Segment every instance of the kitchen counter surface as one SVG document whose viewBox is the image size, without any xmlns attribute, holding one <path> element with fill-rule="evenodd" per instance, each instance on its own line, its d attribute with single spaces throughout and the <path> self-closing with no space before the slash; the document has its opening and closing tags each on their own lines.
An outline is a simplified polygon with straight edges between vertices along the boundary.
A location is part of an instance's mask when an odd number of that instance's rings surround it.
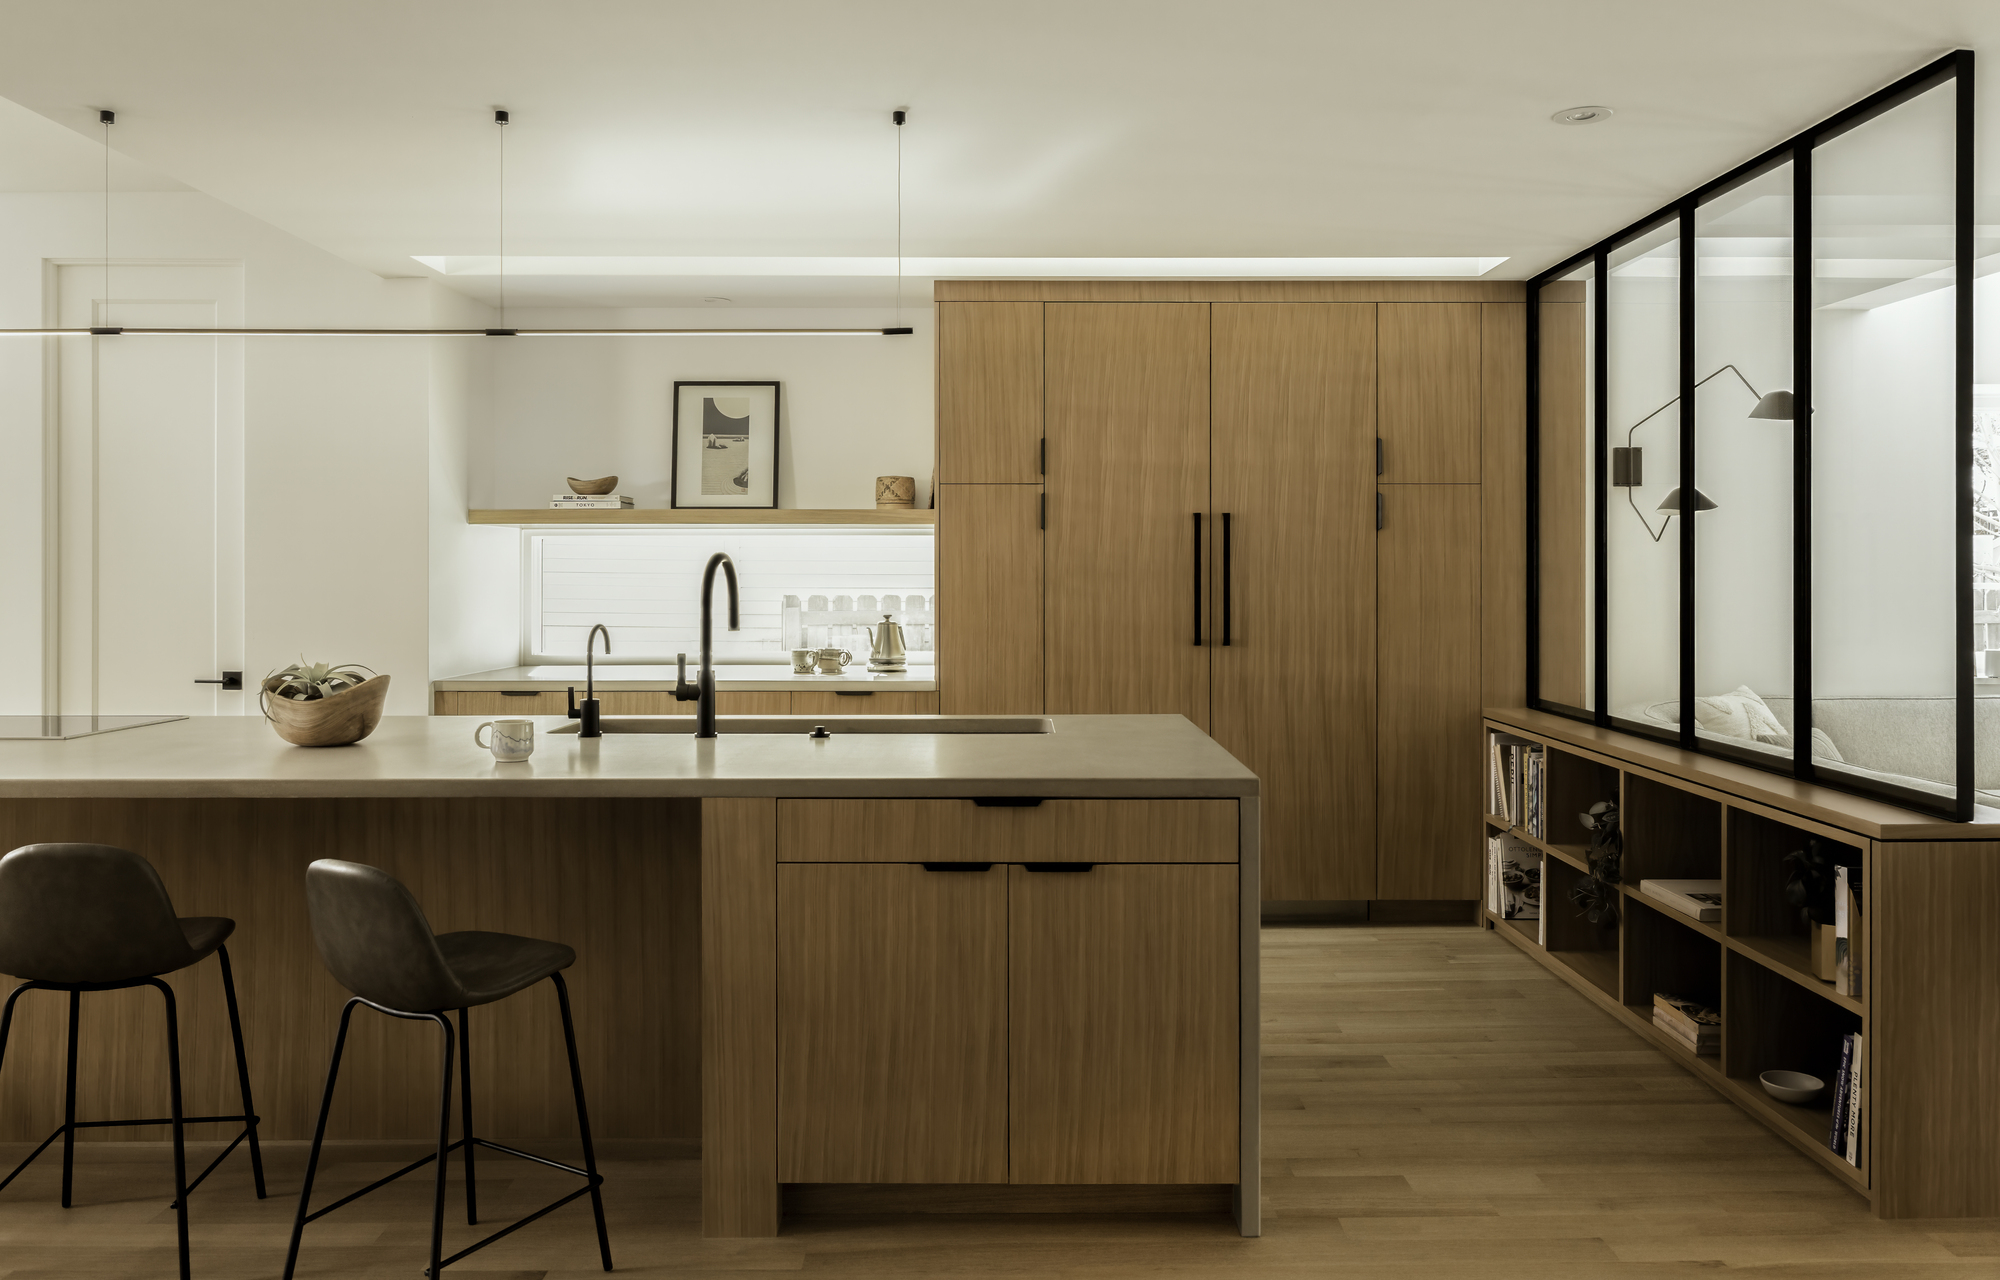
<svg viewBox="0 0 2000 1280">
<path fill-rule="evenodd" d="M 906 674 L 870 674 L 866 669 L 866 652 L 856 652 L 856 661 L 841 675 L 797 674 L 788 665 L 720 664 L 715 667 L 718 692 L 800 692 L 855 690 L 936 691 L 935 667 L 927 665 L 914 667 Z M 586 671 L 582 664 L 510 667 L 432 681 L 434 692 L 492 691 L 562 692 L 571 687 L 584 690 Z M 675 685 L 678 673 L 675 665 L 615 665 L 599 663 L 596 668 L 595 688 L 600 692 L 641 692 L 670 691 Z M 699 666 L 690 660 L 690 680 Z"/>
<path fill-rule="evenodd" d="M 686 734 L 612 734 L 591 741 L 551 731 L 572 724 L 562 717 L 537 717 L 537 750 L 530 761 L 502 764 L 472 742 L 471 725 L 457 717 L 391 716 L 362 744 L 318 749 L 289 746 L 259 717 L 198 717 L 66 741 L 0 741 L 0 799 L 103 797 L 861 797 L 1045 796 L 1050 797 L 1249 797 L 1258 795 L 1257 777 L 1180 715 L 1052 716 L 1053 732 L 1041 734 L 953 734 L 837 733 L 818 742 L 806 734 L 822 717 L 799 717 L 796 734 L 730 734 L 731 716 L 720 717 L 721 737 L 701 742 Z"/>
</svg>

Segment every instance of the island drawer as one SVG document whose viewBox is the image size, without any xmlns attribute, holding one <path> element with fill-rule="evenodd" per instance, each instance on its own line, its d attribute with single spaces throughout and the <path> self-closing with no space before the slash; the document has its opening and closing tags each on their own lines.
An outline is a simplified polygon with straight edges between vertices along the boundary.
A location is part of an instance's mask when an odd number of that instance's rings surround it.
<svg viewBox="0 0 2000 1280">
<path fill-rule="evenodd" d="M 1236 863 L 1238 856 L 1238 812 L 1234 799 L 1048 799 L 1032 805 L 983 805 L 971 799 L 886 799 L 818 800 L 799 799 L 778 801 L 778 861 L 783 862 L 918 862 L 941 861 L 1139 863 Z"/>
</svg>

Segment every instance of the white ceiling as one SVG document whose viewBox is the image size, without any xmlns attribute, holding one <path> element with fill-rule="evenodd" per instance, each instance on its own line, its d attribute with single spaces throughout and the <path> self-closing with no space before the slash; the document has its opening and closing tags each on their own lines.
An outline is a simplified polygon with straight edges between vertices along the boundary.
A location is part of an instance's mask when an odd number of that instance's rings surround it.
<svg viewBox="0 0 2000 1280">
<path fill-rule="evenodd" d="M 117 186 L 194 187 L 383 275 L 432 274 L 414 256 L 490 257 L 497 243 L 495 105 L 513 112 L 506 131 L 507 255 L 649 258 L 880 257 L 895 251 L 896 106 L 912 113 L 903 133 L 905 251 L 918 257 L 1505 257 L 1492 278 L 1524 278 L 1825 114 L 1956 46 L 2000 48 L 2000 4 L 1946 0 L 1693 0 L 1666 6 L 1477 0 L 1060 1 L 756 0 L 698 4 L 635 0 L 353 0 L 309 6 L 250 0 L 6 0 L 0 8 L 0 93 L 99 148 L 98 107 L 116 108 Z M 753 300 L 854 301 L 825 276 L 568 277 L 554 271 L 508 283 L 511 300 L 673 305 L 724 292 Z M 21 115 L 0 109 L 0 191 L 40 183 L 88 190 L 102 170 Z M 1587 102 L 1617 109 L 1604 124 L 1557 127 L 1550 113 Z M 2000 156 L 2000 115 L 1983 93 L 1984 153 Z M 454 274 L 453 287 L 488 295 L 487 277 Z M 880 294 L 879 277 L 845 293 Z"/>
</svg>

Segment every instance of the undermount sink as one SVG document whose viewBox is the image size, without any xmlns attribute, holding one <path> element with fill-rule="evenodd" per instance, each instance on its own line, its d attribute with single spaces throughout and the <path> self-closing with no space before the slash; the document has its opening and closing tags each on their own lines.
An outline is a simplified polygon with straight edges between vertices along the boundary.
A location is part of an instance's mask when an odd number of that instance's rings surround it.
<svg viewBox="0 0 2000 1280">
<path fill-rule="evenodd" d="M 764 735 L 807 734 L 822 726 L 831 734 L 1040 734 L 1053 732 L 1052 720 L 1036 716 L 723 716 L 717 716 L 718 735 L 760 734 Z M 696 718 L 692 715 L 671 716 L 603 716 L 599 724 L 604 735 L 629 734 L 694 734 Z M 576 735 L 580 726 L 574 722 L 554 728 L 550 733 Z"/>
</svg>

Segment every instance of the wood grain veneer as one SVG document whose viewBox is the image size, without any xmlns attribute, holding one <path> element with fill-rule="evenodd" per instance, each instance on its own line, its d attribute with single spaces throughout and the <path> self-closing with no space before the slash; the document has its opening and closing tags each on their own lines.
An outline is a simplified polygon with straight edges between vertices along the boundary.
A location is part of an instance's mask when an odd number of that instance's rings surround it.
<svg viewBox="0 0 2000 1280">
<path fill-rule="evenodd" d="M 787 863 L 778 868 L 778 1178 L 792 1183 L 1004 1183 L 1007 1178 L 1007 871 L 933 872 L 911 864 Z"/>
<path fill-rule="evenodd" d="M 447 691 L 433 692 L 433 714 L 493 717 L 565 715 L 569 699 L 566 691 L 538 691 L 525 696 L 487 690 Z M 603 691 L 598 694 L 603 715 L 694 715 L 695 703 L 678 701 L 667 691 Z M 789 715 L 792 695 L 783 691 L 722 691 L 717 693 L 717 711 L 723 715 Z"/>
<path fill-rule="evenodd" d="M 1236 870 L 1226 865 L 1117 865 L 1081 874 L 1045 874 L 1010 866 L 1010 1181 L 1017 1183 L 1234 1183 L 1238 1172 L 1237 1115 Z"/>
<path fill-rule="evenodd" d="M 1096 862 L 1235 862 L 1239 856 L 1236 800 L 1046 800 L 1034 807 L 981 806 L 970 800 L 888 799 L 785 799 L 778 801 L 779 859 L 786 862 L 1057 861 Z"/>
<path fill-rule="evenodd" d="M 937 342 L 937 478 L 940 483 L 1040 483 L 1040 439 L 1043 433 L 1043 307 L 1039 301 L 939 302 L 936 306 Z"/>
<path fill-rule="evenodd" d="M 899 692 L 871 691 L 843 694 L 835 691 L 819 692 L 794 692 L 789 695 L 789 712 L 794 715 L 837 716 L 866 715 L 938 715 L 939 695 L 936 691 Z M 866 661 L 857 656 L 857 662 Z"/>
<path fill-rule="evenodd" d="M 1218 281 L 1061 280 L 1053 281 L 1002 280 L 998 281 L 936 281 L 933 298 L 940 301 L 1140 302 L 1376 303 L 1383 302 L 1519 302 L 1525 299 L 1525 285 L 1516 281 Z"/>
<path fill-rule="evenodd" d="M 1263 894 L 1278 900 L 1361 900 L 1375 897 L 1376 547 L 1373 465 L 1375 406 L 1375 309 L 1365 304 L 1218 305 L 1214 308 L 1213 509 L 1232 514 L 1232 644 L 1220 646 L 1220 617 L 1209 636 L 1213 666 L 1212 734 L 1263 780 Z"/>
<path fill-rule="evenodd" d="M 1482 420 L 1481 649 L 1483 706 L 1524 704 L 1526 699 L 1525 422 L 1525 306 L 1516 302 L 1482 304 Z"/>
<path fill-rule="evenodd" d="M 467 512 L 467 524 L 480 525 L 523 526 L 562 525 L 664 525 L 687 524 L 722 525 L 927 525 L 934 522 L 934 512 L 926 509 L 875 509 L 671 508 L 575 510 L 530 508 L 526 509 L 472 509 Z"/>
<path fill-rule="evenodd" d="M 699 1133 L 699 870 L 694 802 L 666 800 L 93 800 L 10 800 L 0 804 L 0 850 L 38 841 L 101 841 L 137 851 L 158 869 L 181 915 L 225 915 L 238 921 L 231 947 L 255 1098 L 267 1139 L 309 1138 L 341 1005 L 347 997 L 319 962 L 305 911 L 304 869 L 315 858 L 338 857 L 381 867 L 407 884 L 437 930 L 482 929 L 564 941 L 579 953 L 569 974 L 591 1118 L 600 1136 L 664 1140 L 691 1152 Z M 545 984 L 470 1015 L 480 1128 L 498 1137 L 570 1139 L 575 1134 L 567 1067 L 554 995 Z M 419 1138 L 435 1132 L 436 1034 L 424 1027 L 364 1013 L 356 1015 L 328 1134 L 337 1139 Z M 88 994 L 83 1001 L 80 1114 L 93 1118 L 165 1115 L 164 1017 L 155 992 Z M 20 1003 L 0 1081 L 0 1140 L 41 1139 L 61 1118 L 64 997 L 33 992 Z M 217 964 L 212 960 L 168 977 L 179 1000 L 188 1113 L 221 1114 L 236 1109 L 234 1068 Z M 88 1138 L 158 1140 L 162 1131 L 103 1129 Z M 198 1126 L 191 1136 L 223 1137 L 221 1126 Z"/>
<path fill-rule="evenodd" d="M 777 924 L 776 803 L 775 799 L 701 799 L 702 929 L 702 1231 L 708 1237 L 769 1236 L 777 1234 L 781 1214 L 776 1166 L 777 1118 Z"/>
<path fill-rule="evenodd" d="M 1040 714 L 1045 709 L 1043 488 L 1016 484 L 940 484 L 937 547 L 940 623 L 938 630 L 939 705 L 945 714 Z"/>
<path fill-rule="evenodd" d="M 1385 303 L 1378 307 L 1380 404 L 1378 430 L 1383 442 L 1382 483 L 1479 483 L 1481 478 L 1482 364 L 1482 316 L 1479 302 L 1419 304 Z"/>
<path fill-rule="evenodd" d="M 1540 613 L 1540 695 L 1545 700 L 1580 709 L 1588 707 L 1590 676 L 1585 665 L 1591 619 L 1587 558 L 1590 541 L 1590 434 L 1586 409 L 1586 329 L 1583 303 L 1542 303 L 1539 308 L 1539 356 L 1540 526 L 1538 533 Z"/>
<path fill-rule="evenodd" d="M 1177 712 L 1205 730 L 1209 721 L 1209 651 L 1196 645 L 1195 513 L 1209 511 L 1209 308 L 1202 304 L 1052 304 L 1046 308 L 1048 469 L 1047 710 L 1053 714 Z"/>
<path fill-rule="evenodd" d="M 1485 779 L 1480 704 L 1479 636 L 1480 494 L 1473 485 L 1397 485 L 1386 489 L 1378 571 L 1379 683 L 1377 893 L 1383 899 L 1471 899 L 1479 897 L 1482 798 Z"/>
</svg>

